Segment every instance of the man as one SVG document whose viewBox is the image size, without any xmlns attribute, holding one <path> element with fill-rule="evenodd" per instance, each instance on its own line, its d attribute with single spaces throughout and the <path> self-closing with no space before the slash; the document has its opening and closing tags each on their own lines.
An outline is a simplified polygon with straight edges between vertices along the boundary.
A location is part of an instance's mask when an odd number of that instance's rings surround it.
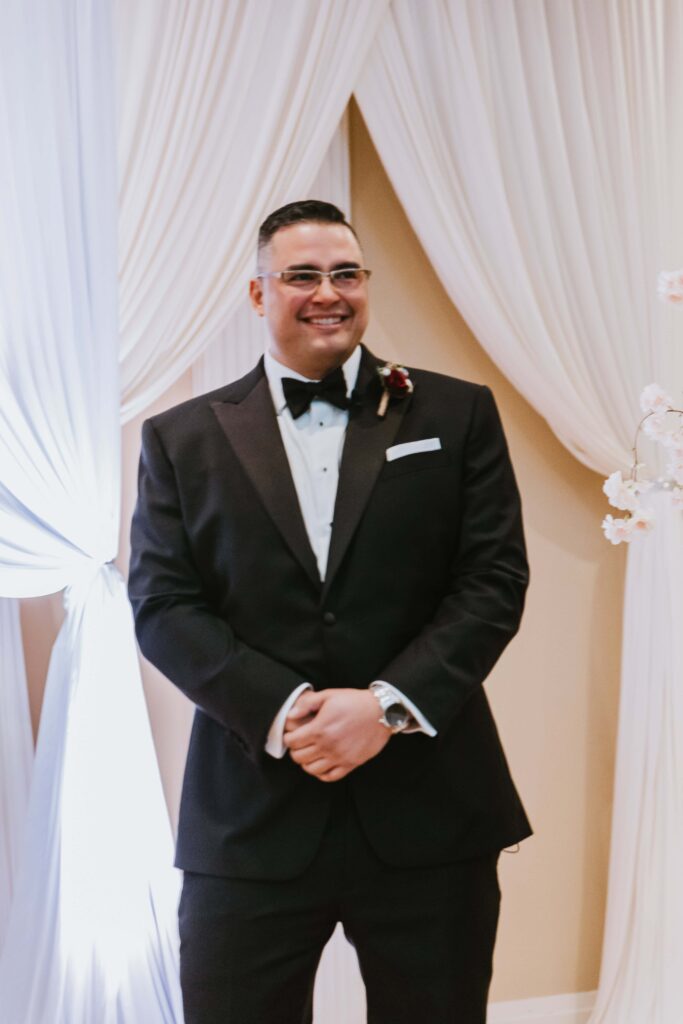
<svg viewBox="0 0 683 1024">
<path fill-rule="evenodd" d="M 338 920 L 357 949 L 372 1024 L 484 1024 L 498 911 L 497 860 L 500 850 L 531 833 L 510 776 L 481 684 L 519 625 L 527 579 L 519 499 L 498 415 L 489 389 L 424 371 L 386 365 L 360 345 L 368 320 L 368 271 L 355 233 L 336 206 L 309 200 L 274 211 L 259 230 L 258 272 L 250 285 L 251 302 L 271 334 L 265 361 L 237 382 L 160 414 L 143 426 L 138 505 L 133 522 L 130 591 L 141 649 L 197 706 L 183 787 L 176 862 L 185 872 L 180 910 L 181 974 L 187 1024 L 300 1024 L 311 1020 L 311 992 L 319 957 Z"/>
</svg>

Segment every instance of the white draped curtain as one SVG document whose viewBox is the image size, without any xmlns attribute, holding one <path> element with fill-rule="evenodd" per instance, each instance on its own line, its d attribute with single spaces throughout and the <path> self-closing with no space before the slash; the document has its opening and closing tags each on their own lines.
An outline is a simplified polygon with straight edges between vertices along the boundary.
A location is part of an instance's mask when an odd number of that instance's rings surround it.
<svg viewBox="0 0 683 1024">
<path fill-rule="evenodd" d="M 13 598 L 65 590 L 66 618 L 52 653 L 27 806 L 22 810 L 17 790 L 11 821 L 3 814 L 3 848 L 10 849 L 11 897 L 0 962 L 0 1017 L 9 1024 L 128 1024 L 181 1022 L 175 914 L 179 881 L 172 865 L 171 835 L 143 699 L 131 615 L 123 581 L 112 563 L 119 543 L 120 453 L 116 257 L 116 171 L 112 34 L 108 4 L 93 0 L 46 4 L 37 0 L 5 0 L 0 7 L 0 135 L 11 143 L 0 148 L 0 595 Z M 11 776 L 26 774 L 25 689 L 22 664 L 17 652 L 11 662 L 3 643 L 3 709 L 24 738 L 0 732 L 2 767 L 12 757 Z M 16 610 L 9 628 L 17 645 Z"/>
<path fill-rule="evenodd" d="M 255 232 L 253 240 L 250 261 L 240 283 L 240 299 L 236 309 L 226 324 L 204 349 L 192 366 L 193 392 L 198 395 L 238 379 L 252 368 L 265 350 L 267 335 L 265 321 L 254 313 L 248 297 L 248 282 L 255 272 L 256 257 Z M 315 177 L 306 191 L 299 194 L 296 198 L 308 197 L 330 202 L 338 206 L 350 217 L 350 182 L 348 116 L 345 112 L 317 171 L 312 167 Z"/>
<path fill-rule="evenodd" d="M 273 0 L 168 5 L 164 0 L 115 0 L 118 64 L 120 199 L 120 284 L 122 415 L 124 422 L 141 411 L 171 385 L 227 323 L 243 297 L 244 283 L 252 269 L 254 242 L 259 225 L 268 212 L 307 193 L 346 105 L 389 0 L 297 0 L 289 3 Z"/>
<path fill-rule="evenodd" d="M 13 842 L 23 834 L 21 869 L 15 878 L 0 974 L 0 1004 L 10 1019 L 35 1024 L 179 1020 L 175 926 L 177 877 L 172 870 L 169 832 L 142 697 L 129 608 L 121 579 L 114 568 L 119 516 L 119 435 L 113 424 L 146 406 L 189 364 L 236 304 L 244 263 L 251 260 L 254 231 L 264 212 L 307 189 L 342 111 L 386 3 L 304 1 L 287 10 L 272 2 L 266 10 L 241 2 L 170 9 L 164 4 L 117 4 L 120 195 L 120 282 L 121 344 L 117 346 L 116 233 L 112 42 L 109 5 L 70 2 L 45 14 L 39 1 L 10 0 L 3 10 L 0 125 L 14 146 L 3 148 L 0 209 L 4 245 L 1 301 L 0 594 L 27 595 L 65 590 L 66 619 L 51 659 L 27 815 L 23 824 L 2 819 Z M 118 360 L 121 364 L 123 409 L 119 410 Z"/>
<path fill-rule="evenodd" d="M 628 467 L 641 389 L 654 379 L 678 397 L 683 386 L 683 326 L 674 311 L 657 305 L 655 289 L 658 270 L 679 265 L 683 241 L 683 132 L 683 9 L 677 0 L 604 0 L 549 0 L 533 3 L 505 0 L 393 0 L 355 92 L 359 105 L 393 185 L 428 256 L 448 292 L 485 349 L 576 457 L 602 473 Z M 607 922 L 602 970 L 593 1024 L 667 1024 L 679 1018 L 683 999 L 683 839 L 681 811 L 683 728 L 680 645 L 672 616 L 683 604 L 682 521 L 665 495 L 654 495 L 661 527 L 630 554 L 624 622 L 625 641 Z"/>
<path fill-rule="evenodd" d="M 33 748 L 18 603 L 15 599 L 0 598 L 0 958 L 12 899 L 14 880 L 18 873 L 20 861 L 21 833 L 25 820 L 33 755 Z"/>
<path fill-rule="evenodd" d="M 602 473 L 627 464 L 640 388 L 655 379 L 676 395 L 683 385 L 681 323 L 653 298 L 657 270 L 679 265 L 683 233 L 683 87 L 683 10 L 677 0 L 392 0 L 314 0 L 169 4 L 114 0 L 115 48 L 106 2 L 6 0 L 0 6 L 0 131 L 13 145 L 0 147 L 0 592 L 11 597 L 67 590 L 67 618 L 52 656 L 20 857 L 5 843 L 12 906 L 0 958 L 0 1005 L 8 1020 L 31 1024 L 129 1024 L 180 1020 L 174 926 L 176 886 L 166 817 L 139 683 L 129 606 L 115 568 L 119 507 L 119 419 L 128 420 L 161 394 L 211 342 L 225 343 L 250 270 L 257 226 L 268 210 L 307 193 L 353 89 L 398 195 L 445 287 L 490 355 L 577 457 Z M 595 1024 L 671 1024 L 683 1003 L 680 760 L 683 738 L 677 622 L 683 585 L 677 566 L 683 528 L 664 494 L 654 496 L 661 525 L 629 555 L 620 731 L 605 949 Z M 115 105 L 118 109 L 120 334 L 117 339 Z M 17 843 L 23 782 L 11 810 L 3 788 L 0 825 Z M 3 659 L 0 698 L 23 691 L 22 666 Z M 27 710 L 10 697 L 25 740 Z M 0 767 L 9 755 L 6 734 L 0 729 Z"/>
</svg>

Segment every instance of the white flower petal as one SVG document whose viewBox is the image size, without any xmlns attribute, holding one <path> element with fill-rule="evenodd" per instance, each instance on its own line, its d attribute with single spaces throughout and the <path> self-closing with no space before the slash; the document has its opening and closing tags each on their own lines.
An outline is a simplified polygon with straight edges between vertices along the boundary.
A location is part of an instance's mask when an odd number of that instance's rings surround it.
<svg viewBox="0 0 683 1024">
<path fill-rule="evenodd" d="M 628 518 L 613 518 L 609 513 L 604 519 L 601 525 L 606 538 L 609 541 L 614 545 L 624 542 L 629 542 L 631 538 L 631 520 Z"/>
<path fill-rule="evenodd" d="M 671 303 L 677 304 L 683 301 L 683 270 L 668 272 L 663 271 L 658 275 L 657 292 L 661 300 Z"/>
<path fill-rule="evenodd" d="M 675 405 L 673 400 L 664 390 L 661 386 L 656 383 L 652 383 L 644 388 L 640 397 L 640 402 L 641 408 L 644 413 L 664 413 Z"/>
</svg>

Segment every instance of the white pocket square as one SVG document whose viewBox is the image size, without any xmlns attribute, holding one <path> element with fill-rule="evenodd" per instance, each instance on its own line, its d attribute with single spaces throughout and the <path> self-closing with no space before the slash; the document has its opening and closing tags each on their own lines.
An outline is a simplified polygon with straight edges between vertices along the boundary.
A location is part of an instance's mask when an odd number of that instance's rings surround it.
<svg viewBox="0 0 683 1024">
<path fill-rule="evenodd" d="M 440 438 L 435 437 L 394 445 L 386 450 L 386 460 L 390 462 L 408 455 L 425 452 L 435 451 L 442 449 Z"/>
</svg>

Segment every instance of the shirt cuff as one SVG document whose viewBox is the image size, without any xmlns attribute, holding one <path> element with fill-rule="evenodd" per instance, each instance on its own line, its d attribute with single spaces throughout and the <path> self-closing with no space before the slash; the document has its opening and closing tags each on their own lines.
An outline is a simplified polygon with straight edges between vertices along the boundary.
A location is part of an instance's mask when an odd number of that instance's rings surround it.
<svg viewBox="0 0 683 1024">
<path fill-rule="evenodd" d="M 265 746 L 265 751 L 275 758 L 280 759 L 285 755 L 287 749 L 284 744 L 284 728 L 287 717 L 291 708 L 301 693 L 308 689 L 312 689 L 311 684 L 302 682 L 290 695 L 284 702 L 273 721 L 269 730 Z"/>
<path fill-rule="evenodd" d="M 437 736 L 437 731 L 428 720 L 410 699 L 405 696 L 398 688 L 383 680 L 376 680 L 387 687 L 396 698 L 396 700 L 405 706 L 415 720 L 415 724 L 411 724 L 401 732 L 405 734 L 418 732 L 422 732 L 431 737 Z"/>
</svg>

